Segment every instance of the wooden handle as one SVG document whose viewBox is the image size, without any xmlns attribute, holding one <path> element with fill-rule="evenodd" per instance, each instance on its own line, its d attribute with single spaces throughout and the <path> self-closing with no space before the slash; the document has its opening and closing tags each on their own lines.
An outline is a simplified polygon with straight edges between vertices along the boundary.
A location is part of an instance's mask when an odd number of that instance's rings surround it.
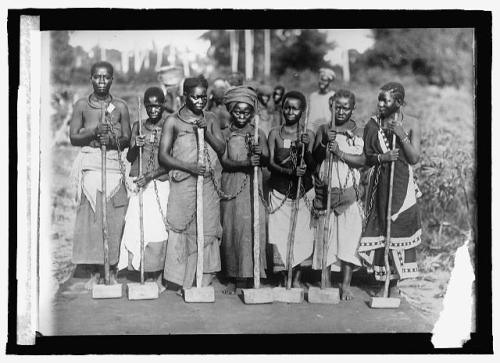
<svg viewBox="0 0 500 363">
<path fill-rule="evenodd" d="M 106 183 L 107 185 L 106 176 L 106 145 L 101 145 L 101 185 L 102 223 L 103 246 L 104 264 L 104 280 L 106 285 L 110 285 L 110 277 L 109 254 L 108 234 L 107 223 L 107 214 Z M 104 104 L 101 107 L 101 122 L 105 124 L 105 115 Z"/>
<path fill-rule="evenodd" d="M 254 288 L 260 288 L 260 234 L 259 197 L 258 193 L 259 183 L 259 167 L 255 165 L 253 176 L 253 206 L 254 214 L 253 212 L 254 246 Z M 257 145 L 259 138 L 259 116 L 255 114 L 255 126 L 254 141 Z"/>
<path fill-rule="evenodd" d="M 330 228 L 331 204 L 331 186 L 330 188 L 332 174 L 333 162 L 333 158 L 330 151 L 328 149 L 328 144 L 326 150 L 325 164 L 328 168 L 324 174 L 326 175 L 327 194 L 326 211 L 323 238 L 323 247 L 322 264 L 321 287 L 323 289 L 327 287 L 328 274 L 329 274 L 327 263 L 327 257 L 329 246 Z M 334 117 L 332 112 L 330 124 L 330 129 L 334 124 Z"/>
<path fill-rule="evenodd" d="M 328 274 L 327 257 L 329 246 L 330 228 L 331 204 L 331 189 L 330 185 L 333 165 L 333 157 L 329 154 L 331 154 L 327 149 L 327 154 L 326 156 L 327 162 L 326 164 L 328 168 L 326 175 L 327 175 L 327 193 L 326 212 L 324 228 L 323 243 L 322 268 L 321 288 L 323 289 L 327 287 L 326 284 L 328 278 Z"/>
<path fill-rule="evenodd" d="M 288 269 L 287 274 L 288 275 L 287 282 L 287 289 L 291 289 L 292 284 L 293 272 L 293 253 L 295 234 L 297 219 L 298 212 L 300 200 L 300 193 L 302 185 L 302 177 L 298 177 L 296 197 L 293 203 L 293 207 L 291 217 L 288 239 L 287 248 L 287 265 Z M 304 164 L 305 144 L 302 145 L 300 166 L 302 167 L 305 163 Z M 306 126 L 307 124 L 307 117 L 306 119 Z M 307 133 L 306 129 L 303 130 Z"/>
<path fill-rule="evenodd" d="M 387 298 L 389 294 L 390 275 L 389 254 L 390 247 L 391 229 L 392 203 L 393 191 L 394 173 L 395 165 L 395 161 L 391 161 L 390 170 L 389 190 L 387 212 L 387 228 L 386 241 L 384 251 L 384 261 L 386 272 L 386 279 L 384 285 L 384 297 Z M 393 132 L 392 143 L 392 149 L 394 150 L 396 143 L 396 136 Z"/>
<path fill-rule="evenodd" d="M 196 286 L 201 289 L 202 286 L 203 269 L 204 259 L 204 233 L 203 210 L 203 191 L 204 175 L 198 175 L 197 180 L 197 195 L 196 209 L 197 231 L 197 258 L 196 281 Z M 197 131 L 198 137 L 198 163 L 203 165 L 204 161 L 204 129 L 198 127 Z"/>
<path fill-rule="evenodd" d="M 144 259 L 145 251 L 144 230 L 143 207 L 143 188 L 139 188 L 139 212 L 140 234 L 140 280 L 141 284 L 144 284 Z M 143 146 L 139 147 L 138 171 L 139 177 L 143 176 Z M 138 97 L 138 131 L 139 135 L 142 135 L 141 105 L 140 97 Z"/>
</svg>

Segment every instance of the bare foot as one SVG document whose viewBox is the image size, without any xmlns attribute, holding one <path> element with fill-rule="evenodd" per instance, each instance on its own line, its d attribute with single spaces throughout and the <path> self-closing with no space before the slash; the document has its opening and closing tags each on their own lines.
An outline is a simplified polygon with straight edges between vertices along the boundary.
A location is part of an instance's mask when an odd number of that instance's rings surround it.
<svg viewBox="0 0 500 363">
<path fill-rule="evenodd" d="M 236 290 L 236 284 L 232 282 L 228 282 L 228 283 L 224 289 L 223 288 L 222 293 L 227 295 L 231 295 L 235 294 Z"/>
<path fill-rule="evenodd" d="M 353 299 L 354 298 L 351 289 L 350 291 L 350 286 L 345 285 L 341 285 L 341 300 L 348 301 Z"/>
<path fill-rule="evenodd" d="M 110 285 L 118 284 L 118 282 L 116 278 L 116 274 L 112 273 L 111 275 L 110 273 Z"/>
<path fill-rule="evenodd" d="M 400 295 L 399 288 L 396 284 L 390 283 L 389 287 L 388 296 L 388 297 L 399 298 L 400 298 Z M 375 296 L 378 297 L 384 297 L 384 286 L 383 283 L 380 289 L 376 294 Z"/>
<path fill-rule="evenodd" d="M 214 277 L 215 277 L 215 274 L 209 273 L 204 273 L 202 277 L 202 287 L 210 286 Z"/>
<path fill-rule="evenodd" d="M 161 282 L 162 281 L 158 281 L 157 279 L 156 283 L 158 287 L 159 293 L 159 294 L 163 293 L 166 289 Z"/>
<path fill-rule="evenodd" d="M 99 273 L 92 273 L 90 278 L 88 281 L 84 286 L 86 290 L 92 290 L 93 286 L 99 282 L 99 277 L 100 277 Z"/>
<path fill-rule="evenodd" d="M 394 298 L 399 298 L 401 297 L 400 292 L 400 290 L 398 286 L 396 285 L 394 286 L 390 286 L 389 291 L 389 297 Z"/>
<path fill-rule="evenodd" d="M 159 295 L 160 294 L 166 290 L 166 288 L 163 284 L 162 282 L 163 280 L 161 272 L 160 274 L 156 280 L 155 281 L 158 286 L 159 291 Z"/>
<path fill-rule="evenodd" d="M 176 294 L 177 295 L 181 297 L 183 297 L 182 288 L 180 288 L 175 292 Z"/>
</svg>

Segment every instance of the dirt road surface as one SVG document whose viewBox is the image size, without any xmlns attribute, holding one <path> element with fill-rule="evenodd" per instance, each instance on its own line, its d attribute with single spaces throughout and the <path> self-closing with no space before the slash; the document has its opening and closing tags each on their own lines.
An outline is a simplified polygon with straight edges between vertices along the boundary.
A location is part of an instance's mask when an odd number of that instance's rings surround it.
<svg viewBox="0 0 500 363">
<path fill-rule="evenodd" d="M 168 290 L 161 294 L 159 299 L 153 300 L 129 301 L 126 294 L 126 278 L 119 279 L 123 286 L 123 295 L 121 299 L 92 299 L 91 294 L 84 289 L 86 279 L 73 277 L 61 285 L 54 302 L 54 335 L 141 335 L 154 334 L 158 335 L 171 334 L 204 334 L 329 333 L 351 333 L 430 332 L 433 326 L 413 307 L 403 299 L 399 309 L 370 309 L 368 303 L 370 296 L 367 291 L 359 286 L 353 286 L 354 300 L 333 305 L 311 304 L 305 301 L 301 304 L 293 304 L 277 303 L 261 305 L 245 305 L 239 296 L 222 294 L 222 286 L 217 280 L 214 284 L 216 295 L 216 303 L 206 303 L 188 304 L 172 290 Z"/>
</svg>

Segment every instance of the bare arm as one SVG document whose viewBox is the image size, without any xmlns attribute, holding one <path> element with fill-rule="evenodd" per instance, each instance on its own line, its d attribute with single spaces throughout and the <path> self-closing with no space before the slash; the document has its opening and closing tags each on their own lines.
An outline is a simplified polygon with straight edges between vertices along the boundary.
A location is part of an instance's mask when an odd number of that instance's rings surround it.
<svg viewBox="0 0 500 363">
<path fill-rule="evenodd" d="M 278 132 L 277 129 L 272 129 L 269 135 L 268 143 L 269 153 L 269 165 L 268 167 L 271 172 L 275 172 L 290 176 L 291 175 L 293 174 L 293 170 L 290 168 L 285 168 L 280 166 L 275 163 L 274 159 L 274 155 L 277 142 L 276 136 Z"/>
<path fill-rule="evenodd" d="M 159 148 L 159 162 L 165 167 L 169 169 L 180 170 L 193 174 L 197 174 L 196 172 L 197 164 L 193 163 L 187 163 L 175 158 L 171 154 L 171 150 L 173 146 L 174 138 L 176 137 L 175 128 L 175 119 L 173 116 L 169 116 L 165 121 L 163 125 Z"/>
<path fill-rule="evenodd" d="M 133 163 L 138 156 L 139 150 L 139 149 L 136 145 L 136 141 L 135 139 L 138 134 L 138 124 L 137 122 L 133 124 L 132 130 L 132 134 L 130 142 L 130 146 L 127 153 L 127 160 L 131 163 Z"/>
<path fill-rule="evenodd" d="M 126 104 L 122 102 L 117 103 L 117 108 L 119 109 L 120 113 L 121 136 L 117 139 L 121 150 L 129 146 L 130 142 L 131 135 L 130 122 L 130 118 L 128 108 Z M 116 142 L 112 138 L 111 144 L 112 148 L 117 148 Z"/>
<path fill-rule="evenodd" d="M 75 103 L 73 108 L 73 112 L 70 123 L 70 141 L 73 146 L 84 146 L 89 145 L 92 140 L 97 139 L 97 127 L 91 129 L 87 129 L 83 128 L 84 121 L 83 118 L 83 112 L 85 105 L 85 100 L 80 100 Z"/>
<path fill-rule="evenodd" d="M 251 167 L 251 163 L 249 158 L 242 160 L 233 160 L 229 158 L 227 147 L 222 156 L 221 161 L 222 167 L 223 167 L 225 171 L 238 171 L 243 172 L 250 173 L 252 169 Z"/>
<path fill-rule="evenodd" d="M 261 165 L 266 167 L 269 163 L 269 152 L 268 141 L 265 133 L 260 128 L 259 130 L 259 144 L 262 150 L 261 159 Z"/>
<path fill-rule="evenodd" d="M 307 130 L 307 132 L 309 139 L 310 140 L 304 153 L 304 160 L 307 167 L 310 173 L 314 173 L 316 166 L 316 162 L 313 156 L 313 150 L 315 142 L 315 137 L 314 133 L 310 130 Z"/>
<path fill-rule="evenodd" d="M 314 141 L 313 152 L 313 156 L 316 162 L 316 165 L 321 165 L 326 156 L 326 145 L 323 144 L 323 139 L 326 132 L 326 128 L 322 125 L 318 128 Z"/>
<path fill-rule="evenodd" d="M 364 154 L 358 155 L 341 152 L 340 153 L 339 157 L 349 166 L 355 168 L 360 168 L 364 166 L 365 166 L 366 160 Z"/>
<path fill-rule="evenodd" d="M 411 126 L 411 134 L 409 140 L 406 140 L 405 135 L 401 141 L 402 149 L 406 156 L 410 164 L 410 165 L 414 165 L 419 162 L 420 156 L 420 147 L 421 131 L 420 126 L 418 122 L 413 122 Z"/>
<path fill-rule="evenodd" d="M 207 121 L 207 127 L 205 133 L 206 140 L 208 144 L 212 147 L 219 157 L 223 155 L 226 147 L 226 144 L 222 135 L 218 120 L 211 114 Z"/>
</svg>

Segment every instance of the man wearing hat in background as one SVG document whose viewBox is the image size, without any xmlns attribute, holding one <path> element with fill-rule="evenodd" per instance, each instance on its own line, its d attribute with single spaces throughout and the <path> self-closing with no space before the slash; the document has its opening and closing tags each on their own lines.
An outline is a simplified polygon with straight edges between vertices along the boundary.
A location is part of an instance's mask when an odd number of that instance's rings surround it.
<svg viewBox="0 0 500 363">
<path fill-rule="evenodd" d="M 321 68 L 319 72 L 319 77 L 318 90 L 310 94 L 309 105 L 310 105 L 309 122 L 308 127 L 315 133 L 316 133 L 320 125 L 330 122 L 331 116 L 331 111 L 329 107 L 329 99 L 336 93 L 332 90 L 330 90 L 330 86 L 335 77 L 334 71 L 328 68 Z"/>
</svg>

